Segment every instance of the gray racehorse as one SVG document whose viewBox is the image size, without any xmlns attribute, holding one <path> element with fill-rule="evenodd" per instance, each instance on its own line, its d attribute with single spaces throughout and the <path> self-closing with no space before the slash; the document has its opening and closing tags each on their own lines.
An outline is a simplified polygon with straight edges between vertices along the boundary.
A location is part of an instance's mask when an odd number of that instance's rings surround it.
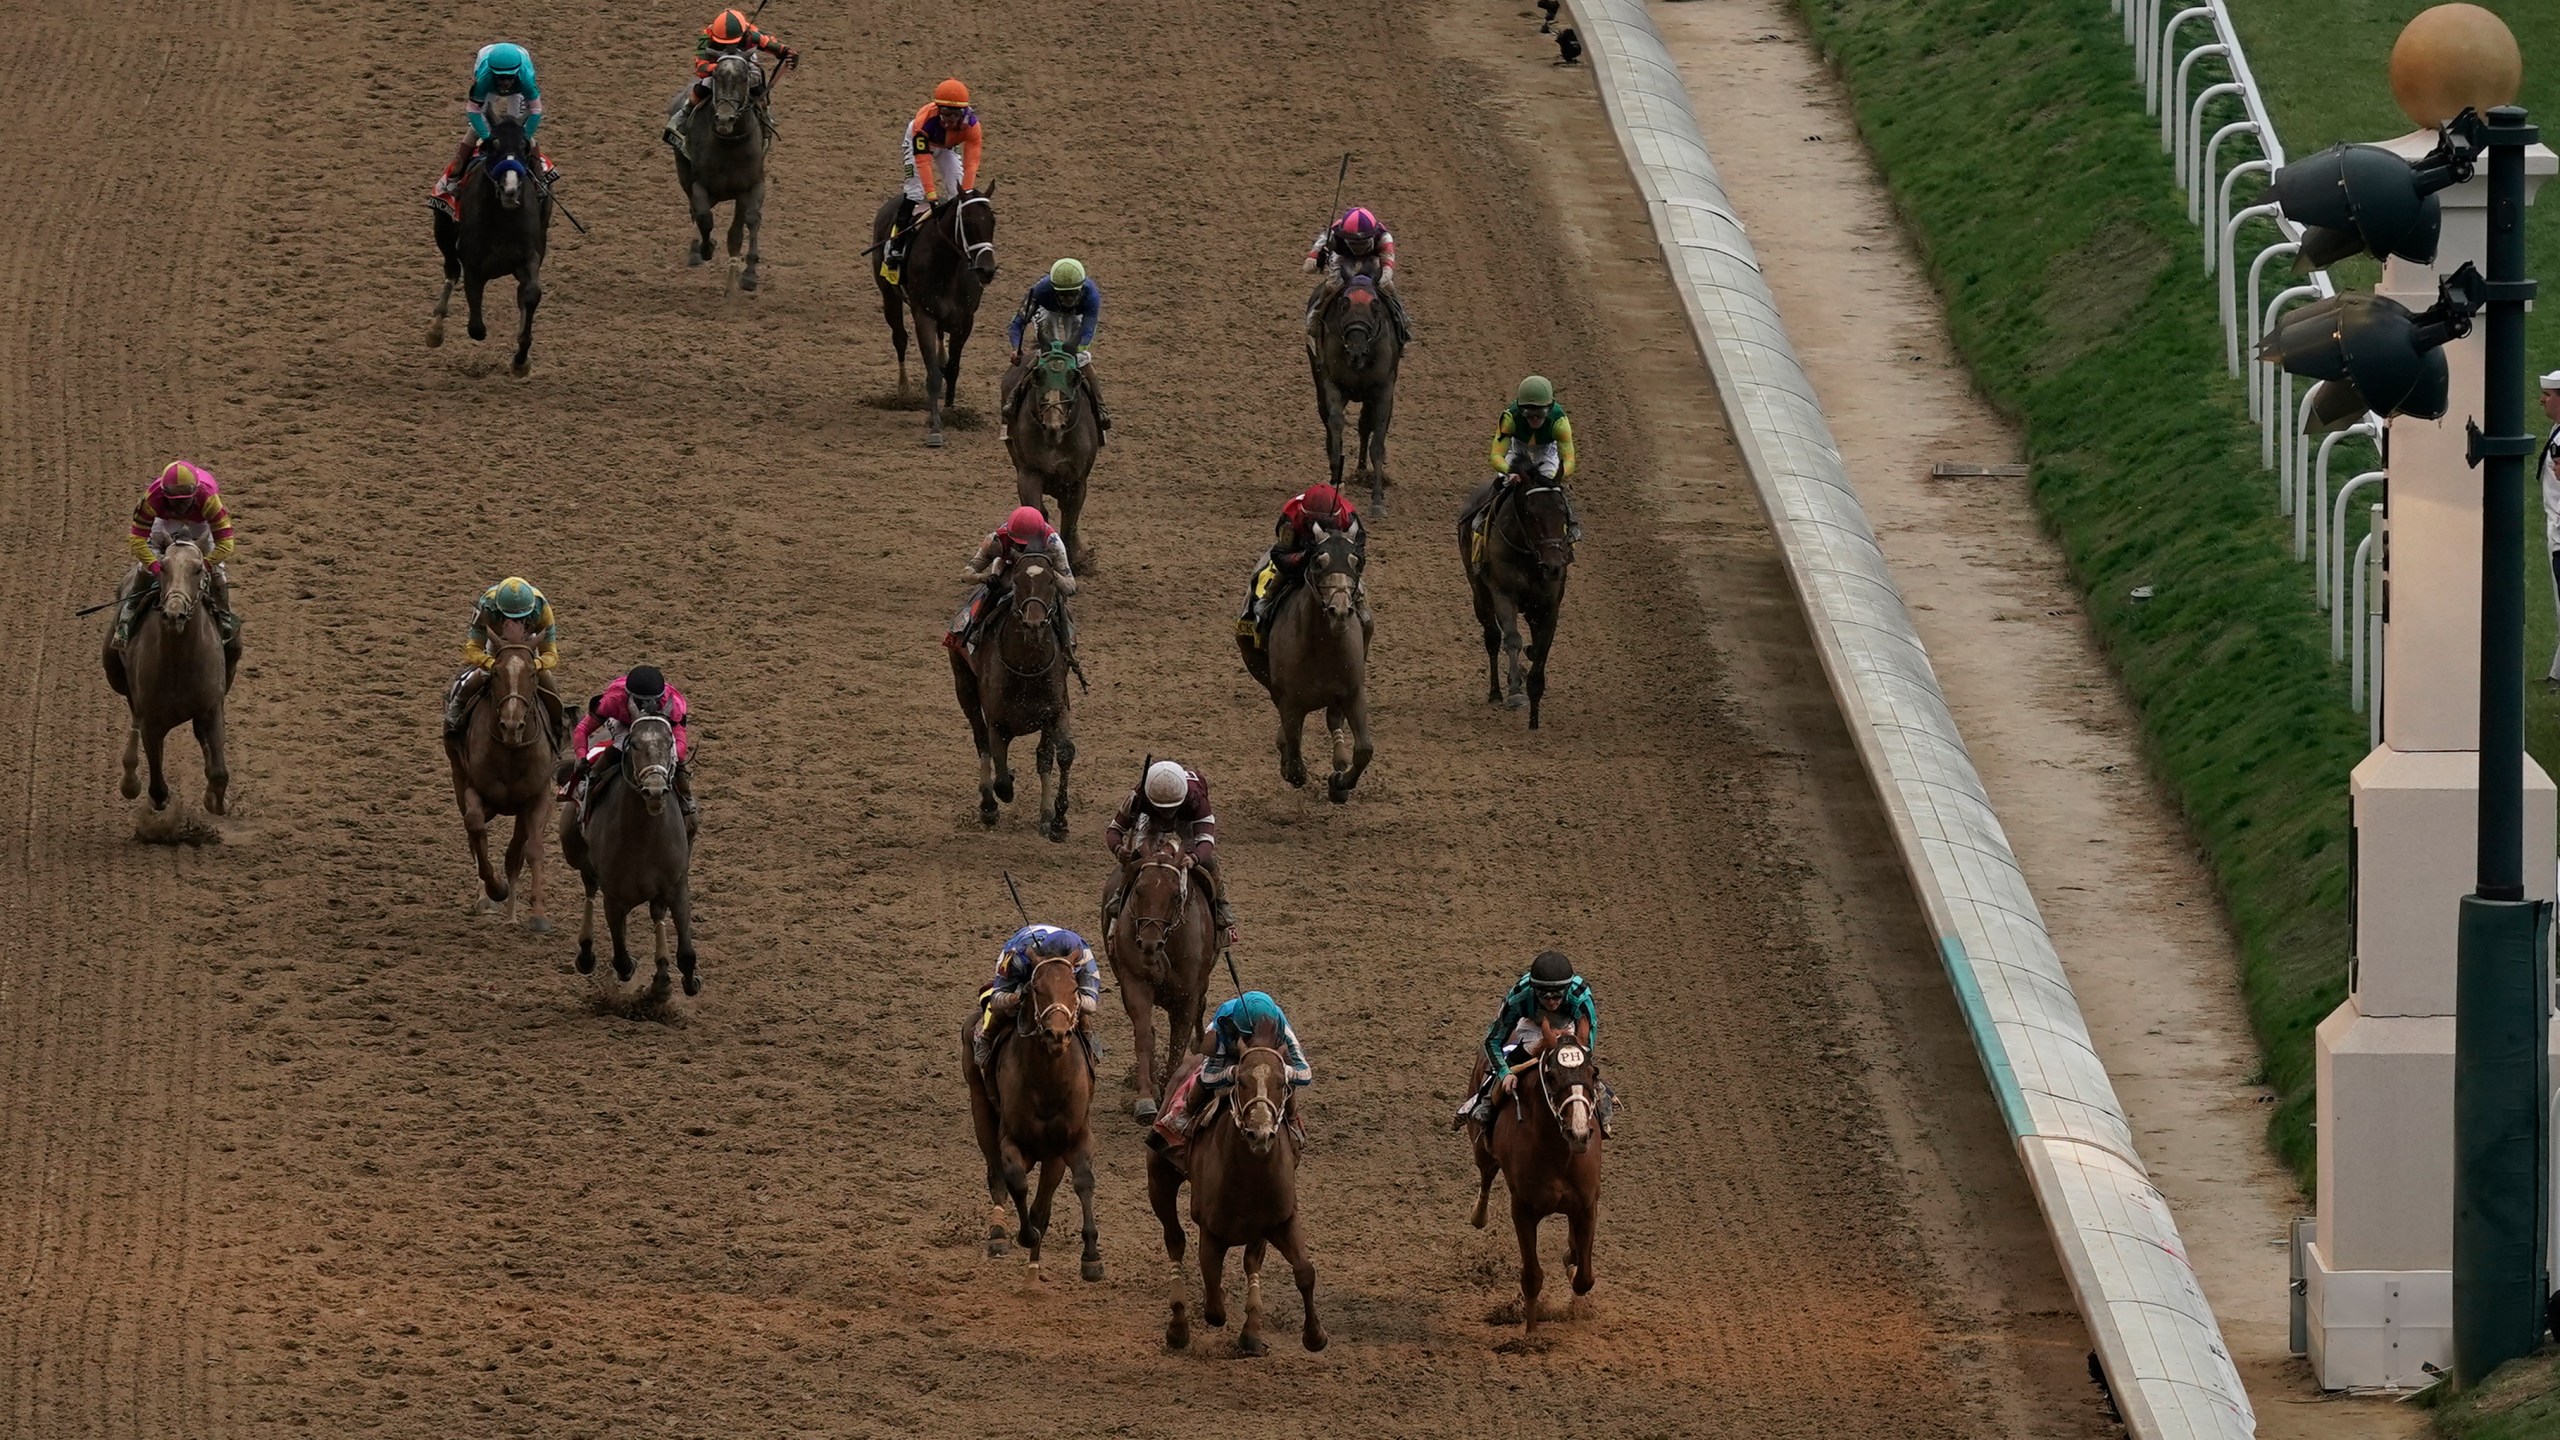
<svg viewBox="0 0 2560 1440">
<path fill-rule="evenodd" d="M 676 177 L 689 202 L 699 241 L 688 250 L 688 263 L 697 267 L 713 258 L 713 210 L 719 204 L 735 202 L 726 243 L 730 258 L 738 258 L 743 238 L 746 256 L 738 284 L 751 292 L 759 287 L 761 214 L 766 192 L 766 161 L 770 138 L 763 108 L 769 81 L 762 67 L 745 55 L 723 55 L 710 75 L 710 100 L 683 112 L 692 87 L 678 93 L 671 112 L 670 132 L 683 142 L 675 147 Z"/>
<path fill-rule="evenodd" d="M 697 995 L 701 987 L 693 938 L 689 885 L 690 841 L 682 812 L 671 792 L 677 762 L 671 725 L 661 716 L 642 716 L 633 722 L 618 743 L 618 759 L 601 765 L 588 781 L 590 792 L 584 807 L 564 807 L 558 830 L 564 860 L 581 875 L 587 899 L 576 966 L 582 975 L 594 972 L 593 929 L 598 898 L 601 893 L 613 948 L 612 970 L 619 981 L 629 983 L 636 968 L 626 940 L 627 912 L 644 903 L 649 906 L 655 943 L 655 972 L 640 1006 L 664 1000 L 670 990 L 662 922 L 672 913 L 677 943 L 675 958 L 685 994 Z"/>
</svg>

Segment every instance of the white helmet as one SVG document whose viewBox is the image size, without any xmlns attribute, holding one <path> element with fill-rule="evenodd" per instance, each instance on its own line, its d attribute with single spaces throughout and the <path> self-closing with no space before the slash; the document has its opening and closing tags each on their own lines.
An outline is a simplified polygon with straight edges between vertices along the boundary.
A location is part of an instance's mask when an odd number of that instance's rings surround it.
<svg viewBox="0 0 2560 1440">
<path fill-rule="evenodd" d="M 1144 780 L 1143 792 L 1146 800 L 1151 804 L 1169 807 L 1181 803 L 1189 792 L 1189 775 L 1182 765 L 1171 761 L 1158 761 L 1149 767 Z"/>
</svg>

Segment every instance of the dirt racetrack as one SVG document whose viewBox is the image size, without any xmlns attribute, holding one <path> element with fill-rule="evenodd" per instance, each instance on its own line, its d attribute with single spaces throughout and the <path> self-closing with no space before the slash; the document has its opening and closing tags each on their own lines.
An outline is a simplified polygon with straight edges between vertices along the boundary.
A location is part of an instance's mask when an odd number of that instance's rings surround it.
<svg viewBox="0 0 2560 1440">
<path fill-rule="evenodd" d="M 988 3 L 767 9 L 806 63 L 783 83 L 762 295 L 680 262 L 687 227 L 653 118 L 705 16 L 658 6 L 106 1 L 19 17 L 20 128 L 0 167 L 20 220 L 0 274 L 0 611 L 10 638 L 0 728 L 0 1432 L 11 1436 L 1285 1434 L 1837 1437 L 2109 1434 L 2080 1366 L 2085 1345 L 1686 344 L 1593 96 L 1506 5 Z M 1048 1281 L 978 1253 L 984 1197 L 950 1036 L 1011 917 L 1001 867 L 1047 916 L 1090 923 L 1104 814 L 1150 751 L 1193 759 L 1217 785 L 1247 978 L 1287 1004 L 1317 1067 L 1305 1199 L 1334 1346 L 1242 1365 L 1212 1333 L 1182 1357 L 1161 1350 L 1163 1270 L 1133 1128 L 1106 1121 L 1100 1166 L 1106 1282 Z M 968 744 L 935 644 L 960 560 L 1011 501 L 991 420 L 928 453 L 894 379 L 860 245 L 918 95 L 955 70 L 981 93 L 1004 223 L 988 324 L 1054 254 L 1083 256 L 1109 296 L 1101 351 L 1120 426 L 1095 478 L 1072 842 L 1037 840 L 1024 803 L 982 832 Z M 517 570 L 558 604 L 572 691 L 653 659 L 696 701 L 707 814 L 695 867 L 707 991 L 665 1024 L 599 1014 L 568 964 L 575 943 L 476 914 L 434 721 L 472 593 Z M 1227 618 L 1272 511 L 1323 463 L 1297 340 L 1297 264 L 1345 148 L 1360 152 L 1352 192 L 1395 224 L 1417 323 L 1392 448 L 1403 488 L 1373 542 L 1379 761 L 1345 808 L 1278 783 L 1268 709 L 1234 661 Z M 1508 1235 L 1466 1229 L 1473 1171 L 1444 1121 L 1501 986 L 1549 942 L 1595 977 L 1622 1114 L 1600 1232 L 1596 1305 L 1533 1353 L 1499 1350 L 1516 1277 Z M 135 490 L 171 454 L 204 459 L 233 496 L 248 657 L 232 702 L 233 813 L 217 846 L 147 846 L 113 787 L 123 721 L 74 606 L 109 594 Z M 1582 435 L 1588 528 L 1541 735 L 1481 704 L 1480 654 L 1446 530 L 1504 388 L 1532 367 L 1556 377 Z M 580 236 L 557 224 L 531 378 L 503 373 L 512 297 L 497 287 L 491 343 L 423 347 L 435 272 L 422 191 L 452 144 L 473 48 L 503 34 L 535 50 Z M 997 345 L 979 343 L 962 389 L 984 417 Z M 1129 1046 L 1105 1004 L 1115 1110 Z"/>
</svg>

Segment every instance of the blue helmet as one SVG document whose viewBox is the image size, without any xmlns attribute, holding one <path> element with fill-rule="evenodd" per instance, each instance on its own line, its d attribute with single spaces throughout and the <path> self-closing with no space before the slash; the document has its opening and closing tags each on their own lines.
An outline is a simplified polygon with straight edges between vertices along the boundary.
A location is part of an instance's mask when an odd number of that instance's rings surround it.
<svg viewBox="0 0 2560 1440">
<path fill-rule="evenodd" d="M 1260 1024 L 1267 1022 L 1279 1027 L 1285 1027 L 1287 1022 L 1278 1004 L 1265 992 L 1256 990 L 1246 992 L 1220 1006 L 1217 1017 L 1225 1022 L 1238 1037 L 1250 1036 Z"/>
</svg>

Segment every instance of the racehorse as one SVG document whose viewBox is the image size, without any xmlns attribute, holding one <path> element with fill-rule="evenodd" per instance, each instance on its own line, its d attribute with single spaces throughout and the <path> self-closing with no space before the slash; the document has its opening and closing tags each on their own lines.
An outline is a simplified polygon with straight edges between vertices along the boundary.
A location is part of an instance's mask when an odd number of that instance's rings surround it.
<svg viewBox="0 0 2560 1440">
<path fill-rule="evenodd" d="M 750 292 L 759 287 L 761 213 L 766 193 L 766 161 L 770 139 L 764 108 L 769 80 L 760 64 L 742 54 L 728 54 L 718 60 L 710 77 L 710 99 L 681 118 L 685 145 L 675 151 L 676 178 L 688 201 L 699 241 L 688 248 L 688 265 L 699 266 L 713 258 L 713 211 L 718 204 L 735 202 L 727 238 L 727 253 L 735 260 L 745 242 L 744 268 L 737 283 Z M 674 107 L 685 106 L 691 85 L 676 96 Z"/>
<path fill-rule="evenodd" d="M 655 970 L 648 989 L 637 1003 L 643 1007 L 665 999 L 669 989 L 663 923 L 672 912 L 677 936 L 676 959 L 686 996 L 698 995 L 701 987 L 693 938 L 689 883 L 690 842 L 681 810 L 671 794 L 677 760 L 672 729 L 665 717 L 648 715 L 633 720 L 612 750 L 591 768 L 584 805 L 563 810 L 558 831 L 564 858 L 583 878 L 586 902 L 576 965 L 580 974 L 594 972 L 593 927 L 600 892 L 612 943 L 614 976 L 627 985 L 636 969 L 626 941 L 627 912 L 644 902 L 649 908 L 655 945 Z"/>
<path fill-rule="evenodd" d="M 490 681 L 474 702 L 460 735 L 445 742 L 452 781 L 486 902 L 508 901 L 520 871 L 525 875 L 529 906 L 526 928 L 539 934 L 551 928 L 544 909 L 539 836 L 551 825 L 555 794 L 553 772 L 558 741 L 565 731 L 559 700 L 539 685 L 535 640 L 523 622 L 509 618 L 496 636 Z M 504 879 L 493 870 L 489 853 L 489 823 L 496 816 L 511 816 L 515 822 L 506 852 Z"/>
<path fill-rule="evenodd" d="M 1066 840 L 1068 776 L 1075 757 L 1068 688 L 1072 659 L 1063 634 L 1063 597 L 1057 574 L 1045 560 L 1027 553 L 1014 559 L 998 612 L 973 658 L 953 649 L 950 658 L 957 700 L 971 728 L 980 764 L 980 821 L 991 828 L 998 820 L 1000 803 L 1011 803 L 1016 789 L 1008 751 L 1013 738 L 1038 733 L 1036 760 L 1042 791 L 1038 829 L 1053 843 Z M 1050 779 L 1053 763 L 1057 774 L 1053 805 Z"/>
<path fill-rule="evenodd" d="M 1358 556 L 1350 535 L 1321 530 L 1309 548 L 1303 582 L 1281 601 L 1270 625 L 1266 688 L 1279 715 L 1278 746 L 1283 779 L 1294 788 L 1305 785 L 1309 775 L 1301 752 L 1302 724 L 1309 713 L 1322 710 L 1333 745 L 1333 770 L 1327 782 L 1328 799 L 1343 804 L 1373 756 L 1365 695 L 1366 655 L 1372 626 L 1354 603 Z"/>
<path fill-rule="evenodd" d="M 1036 1272 L 1061 1172 L 1071 1172 L 1083 1214 L 1081 1278 L 1090 1281 L 1105 1278 L 1095 1216 L 1089 1111 L 1093 1088 L 1093 1057 L 1078 1030 L 1081 1014 L 1075 959 L 1052 955 L 1037 961 L 1022 992 L 999 999 L 1012 1002 L 1010 1034 L 997 1038 L 991 1078 L 976 1065 L 973 1040 L 976 1016 L 962 1029 L 961 1065 L 969 1086 L 974 1130 L 985 1161 L 993 1212 L 987 1236 L 987 1254 L 998 1258 L 1006 1253 L 1007 1210 L 1010 1205 L 1018 1243 L 1028 1251 Z M 1029 1195 L 1029 1170 L 1036 1163 L 1040 1172 L 1036 1198 Z"/>
<path fill-rule="evenodd" d="M 1602 1140 L 1596 1118 L 1602 1086 L 1587 1042 L 1572 1028 L 1561 1028 L 1541 1016 L 1536 1054 L 1510 1071 L 1516 1087 L 1508 1098 L 1495 1093 L 1496 1113 L 1491 1125 L 1470 1125 L 1480 1180 L 1479 1200 L 1470 1223 L 1479 1230 L 1486 1226 L 1490 1190 L 1497 1171 L 1505 1183 L 1520 1253 L 1524 1324 L 1527 1336 L 1536 1336 L 1543 1276 L 1538 1256 L 1538 1227 L 1546 1216 L 1562 1213 L 1569 1222 L 1571 1289 L 1577 1297 L 1593 1289 L 1592 1249 L 1601 1187 Z M 1489 1061 L 1479 1056 L 1470 1093 L 1481 1093 Z"/>
<path fill-rule="evenodd" d="M 435 210 L 435 237 L 443 258 L 445 285 L 435 309 L 427 344 L 441 346 L 451 295 L 458 280 L 464 287 L 468 311 L 467 333 L 474 342 L 487 338 L 482 305 L 484 287 L 494 277 L 514 275 L 521 326 L 510 370 L 519 377 L 528 372 L 535 312 L 542 298 L 541 267 L 546 253 L 551 200 L 536 175 L 524 123 L 523 96 L 493 96 L 486 110 L 491 136 L 458 183 L 455 196 L 461 217 L 457 222 L 440 207 Z"/>
<path fill-rule="evenodd" d="M 1080 516 L 1086 497 L 1088 479 L 1101 443 L 1098 406 L 1083 385 L 1072 334 L 1058 335 L 1051 317 L 1043 315 L 1035 332 L 1036 348 L 1028 364 L 1009 372 L 1000 388 L 1000 409 L 1009 414 L 1020 387 L 1033 387 L 1020 401 L 1023 414 L 1006 428 L 1007 449 L 1015 469 L 1020 505 L 1040 507 L 1044 493 L 1057 501 L 1058 529 L 1066 544 L 1070 563 L 1081 575 L 1089 570 L 1089 555 L 1080 538 Z"/>
<path fill-rule="evenodd" d="M 899 281 L 894 285 L 873 272 L 899 361 L 901 396 L 907 387 L 906 355 L 910 314 L 925 375 L 928 447 L 943 445 L 942 409 L 955 404 L 959 358 L 972 330 L 984 289 L 996 276 L 994 181 L 979 191 L 964 191 L 934 207 L 910 232 Z M 885 247 L 891 226 L 908 202 L 894 195 L 875 215 L 873 252 Z"/>
<path fill-rule="evenodd" d="M 1171 1075 L 1201 1029 L 1218 939 L 1205 882 L 1196 880 L 1180 836 L 1143 818 L 1134 843 L 1138 862 L 1106 931 L 1106 955 L 1134 1036 L 1133 1115 L 1142 1124 L 1154 1121 Z M 1159 1068 L 1152 1010 L 1163 1009 L 1170 1043 Z"/>
<path fill-rule="evenodd" d="M 1488 660 L 1488 704 L 1506 704 L 1505 658 L 1508 662 L 1508 706 L 1529 709 L 1529 729 L 1538 730 L 1548 662 L 1574 556 L 1565 495 L 1558 484 L 1523 470 L 1523 478 L 1506 483 L 1488 500 L 1479 533 L 1475 519 L 1461 518 L 1457 538 L 1463 568 L 1468 578 Z M 1529 629 L 1524 683 L 1521 623 Z"/>
<path fill-rule="evenodd" d="M 160 553 L 156 605 L 136 619 L 121 647 L 111 629 L 103 663 L 111 688 L 128 700 L 130 721 L 120 792 L 129 801 L 143 792 L 137 769 L 144 755 L 148 758 L 150 804 L 154 810 L 165 809 L 171 799 L 163 764 L 165 734 L 181 723 L 190 724 L 202 752 L 206 786 L 202 804 L 207 813 L 221 816 L 226 810 L 225 704 L 233 662 L 228 659 L 212 601 L 215 583 L 211 567 L 194 541 L 174 540 Z M 125 591 L 150 583 L 149 573 L 136 566 Z"/>
<path fill-rule="evenodd" d="M 1358 461 L 1354 478 L 1368 479 L 1372 515 L 1383 517 L 1386 511 L 1386 440 L 1393 414 L 1395 390 L 1403 344 L 1373 277 L 1356 272 L 1319 315 L 1316 334 L 1308 349 L 1318 407 L 1326 429 L 1331 481 L 1337 489 L 1344 483 L 1345 431 L 1350 405 L 1359 404 Z"/>
<path fill-rule="evenodd" d="M 1228 1094 L 1197 1121 L 1184 1157 L 1151 1148 L 1148 1162 L 1150 1202 L 1159 1220 L 1172 1270 L 1168 1347 L 1186 1349 L 1190 1340 L 1187 1238 L 1177 1207 L 1187 1165 L 1192 1223 L 1199 1226 L 1204 1293 L 1200 1316 L 1212 1328 L 1225 1325 L 1223 1267 L 1230 1248 L 1244 1246 L 1245 1316 L 1237 1347 L 1241 1356 L 1263 1356 L 1260 1274 L 1267 1247 L 1276 1246 L 1291 1268 L 1302 1299 L 1302 1344 L 1317 1352 L 1329 1342 L 1314 1305 L 1315 1270 L 1299 1219 L 1295 1182 L 1301 1142 L 1288 1113 L 1291 1102 L 1277 1027 L 1267 1021 L 1256 1027 L 1237 1060 Z"/>
</svg>

